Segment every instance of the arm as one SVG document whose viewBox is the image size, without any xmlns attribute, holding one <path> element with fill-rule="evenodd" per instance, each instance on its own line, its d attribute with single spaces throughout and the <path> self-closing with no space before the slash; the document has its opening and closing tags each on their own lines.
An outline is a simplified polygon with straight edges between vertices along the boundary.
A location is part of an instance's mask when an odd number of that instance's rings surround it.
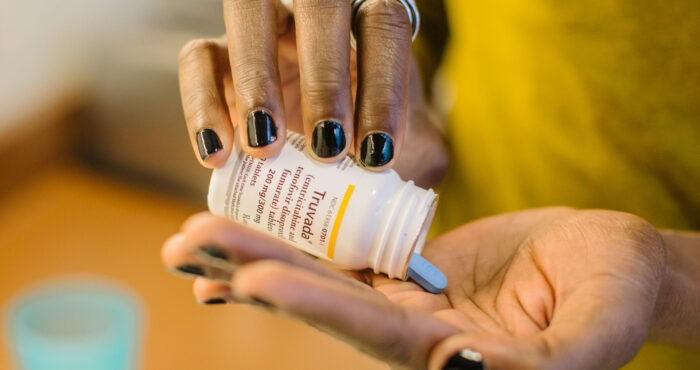
<svg viewBox="0 0 700 370">
<path fill-rule="evenodd" d="M 654 321 L 650 329 L 648 339 L 652 341 L 673 345 L 700 349 L 700 233 L 665 230 L 661 231 L 667 250 L 668 259 L 664 280 L 660 289 L 654 316 Z"/>
</svg>

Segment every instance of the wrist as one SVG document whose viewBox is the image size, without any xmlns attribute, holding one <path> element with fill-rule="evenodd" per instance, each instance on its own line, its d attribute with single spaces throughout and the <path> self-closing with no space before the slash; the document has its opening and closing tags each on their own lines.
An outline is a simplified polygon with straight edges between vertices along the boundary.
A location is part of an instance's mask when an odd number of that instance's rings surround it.
<svg viewBox="0 0 700 370">
<path fill-rule="evenodd" d="M 654 316 L 649 331 L 648 340 L 661 343 L 700 349 L 700 233 L 665 230 L 660 231 L 665 243 L 667 252 L 667 263 L 663 281 L 658 296 Z"/>
</svg>

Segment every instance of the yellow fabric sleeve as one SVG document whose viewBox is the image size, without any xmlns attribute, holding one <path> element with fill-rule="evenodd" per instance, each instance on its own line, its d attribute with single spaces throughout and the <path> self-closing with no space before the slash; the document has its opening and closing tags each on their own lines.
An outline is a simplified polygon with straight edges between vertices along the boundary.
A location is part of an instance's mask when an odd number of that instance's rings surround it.
<svg viewBox="0 0 700 370">
<path fill-rule="evenodd" d="M 606 208 L 636 213 L 661 228 L 700 229 L 700 19 L 700 1 L 633 1 L 611 0 L 587 2 L 500 0 L 489 1 L 447 0 L 447 10 L 450 26 L 450 40 L 442 69 L 446 80 L 441 103 L 453 103 L 446 130 L 452 165 L 441 189 L 435 228 L 440 232 L 481 216 L 532 207 L 566 205 L 582 208 Z M 648 344 L 627 369 L 700 368 L 699 353 Z"/>
</svg>

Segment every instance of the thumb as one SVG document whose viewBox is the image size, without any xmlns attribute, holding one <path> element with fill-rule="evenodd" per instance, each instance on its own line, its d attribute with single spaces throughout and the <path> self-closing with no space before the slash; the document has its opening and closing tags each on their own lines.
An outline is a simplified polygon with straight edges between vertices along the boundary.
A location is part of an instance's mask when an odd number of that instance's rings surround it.
<svg viewBox="0 0 700 370">
<path fill-rule="evenodd" d="M 611 296 L 603 298 L 582 287 L 569 294 L 570 298 L 560 305 L 548 327 L 541 331 L 525 336 L 517 336 L 508 332 L 495 334 L 470 331 L 461 333 L 443 340 L 435 346 L 429 357 L 429 369 L 508 369 L 617 369 L 633 358 L 640 348 L 644 340 L 653 305 L 653 299 L 631 289 L 619 294 L 619 300 L 615 301 Z M 611 289 L 614 284 L 610 283 L 606 285 Z"/>
<path fill-rule="evenodd" d="M 489 370 L 498 369 L 542 369 L 549 350 L 545 341 L 534 338 L 516 338 L 511 336 L 471 332 L 473 333 L 463 333 L 449 337 L 438 344 L 431 353 L 428 364 L 430 370 L 479 370 L 488 368 Z"/>
<path fill-rule="evenodd" d="M 579 219 L 576 227 L 594 231 L 566 238 L 570 248 L 585 251 L 585 259 L 572 264 L 561 263 L 550 277 L 555 298 L 552 318 L 543 330 L 529 334 L 518 335 L 507 331 L 498 334 L 469 331 L 452 336 L 438 343 L 429 356 L 429 368 L 434 370 L 446 368 L 459 369 L 479 368 L 502 369 L 617 369 L 632 359 L 642 346 L 652 317 L 665 264 L 664 246 L 661 239 L 652 227 L 635 217 L 615 215 L 603 224 Z M 545 262 L 554 265 L 561 261 L 549 254 Z M 508 320 L 518 320 L 510 314 Z M 520 294 L 532 294 L 528 290 Z M 597 233 L 602 239 L 596 240 Z"/>
</svg>

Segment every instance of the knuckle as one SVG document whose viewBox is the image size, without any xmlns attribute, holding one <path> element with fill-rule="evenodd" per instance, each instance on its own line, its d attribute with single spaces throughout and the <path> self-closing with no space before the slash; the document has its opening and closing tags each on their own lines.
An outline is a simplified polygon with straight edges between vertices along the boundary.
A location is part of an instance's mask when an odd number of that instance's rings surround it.
<svg viewBox="0 0 700 370">
<path fill-rule="evenodd" d="M 236 14 L 238 12 L 254 11 L 258 11 L 264 7 L 268 3 L 272 3 L 268 0 L 225 0 L 224 3 L 224 9 L 229 12 Z"/>
<path fill-rule="evenodd" d="M 363 26 L 377 28 L 383 31 L 394 31 L 401 28 L 410 29 L 411 25 L 405 8 L 399 1 L 393 0 L 367 0 L 358 10 L 357 16 L 359 21 L 363 23 Z"/>
<path fill-rule="evenodd" d="M 346 13 L 349 8 L 350 2 L 345 0 L 297 0 L 295 3 L 295 11 L 298 15 L 307 14 L 314 16 L 327 16 L 342 15 Z"/>
<path fill-rule="evenodd" d="M 211 55 L 219 48 L 219 44 L 213 39 L 207 39 L 203 38 L 201 39 L 194 39 L 187 42 L 181 49 L 178 55 L 179 64 L 190 63 L 203 57 Z"/>
<path fill-rule="evenodd" d="M 650 268 L 660 274 L 665 264 L 666 251 L 662 236 L 649 222 L 638 216 L 629 213 L 606 210 L 584 210 L 577 213 L 578 224 L 580 228 L 603 234 L 606 239 L 616 241 L 616 245 L 627 253 L 631 257 L 631 261 L 636 261 L 635 265 L 649 272 Z"/>
<path fill-rule="evenodd" d="M 253 56 L 249 56 L 238 59 L 235 63 L 235 72 L 233 75 L 233 82 L 236 93 L 242 98 L 245 104 L 250 106 L 260 104 L 261 102 L 268 101 L 272 91 L 275 91 L 275 81 L 274 74 L 270 73 L 269 67 L 263 58 Z"/>
<path fill-rule="evenodd" d="M 349 93 L 349 81 L 344 81 L 340 78 L 329 73 L 319 73 L 315 76 L 308 78 L 307 83 L 303 84 L 302 92 L 303 96 L 313 102 L 326 102 L 333 103 L 338 101 L 345 96 L 346 93 Z"/>
<path fill-rule="evenodd" d="M 185 118 L 187 122 L 197 125 L 199 123 L 204 123 L 209 119 L 210 113 L 216 110 L 220 102 L 221 97 L 215 89 L 204 87 L 197 87 L 187 93 L 183 100 L 183 104 L 185 108 Z"/>
<path fill-rule="evenodd" d="M 393 83 L 387 79 L 372 79 L 364 80 L 363 78 L 363 89 L 366 89 L 368 98 L 367 103 L 367 107 L 371 111 L 375 110 L 371 108 L 379 108 L 383 111 L 388 110 L 400 111 L 404 107 L 405 99 L 403 88 L 398 84 Z"/>
<path fill-rule="evenodd" d="M 349 71 L 347 66 L 337 62 L 342 57 L 341 53 L 333 52 L 329 50 L 323 57 L 316 60 L 312 68 L 305 69 L 304 77 L 307 82 L 312 83 L 322 81 L 334 82 L 338 84 L 349 82 Z"/>
<path fill-rule="evenodd" d="M 194 107 L 198 109 L 207 108 L 213 106 L 219 97 L 218 92 L 214 89 L 208 87 L 202 86 L 198 86 L 189 91 L 188 92 L 185 98 L 184 104 L 189 107 Z"/>
<path fill-rule="evenodd" d="M 393 81 L 387 81 L 383 80 L 378 80 L 370 84 L 371 88 L 375 93 L 380 104 L 387 105 L 394 108 L 402 108 L 405 102 L 405 92 L 401 84 L 393 83 Z"/>
</svg>

